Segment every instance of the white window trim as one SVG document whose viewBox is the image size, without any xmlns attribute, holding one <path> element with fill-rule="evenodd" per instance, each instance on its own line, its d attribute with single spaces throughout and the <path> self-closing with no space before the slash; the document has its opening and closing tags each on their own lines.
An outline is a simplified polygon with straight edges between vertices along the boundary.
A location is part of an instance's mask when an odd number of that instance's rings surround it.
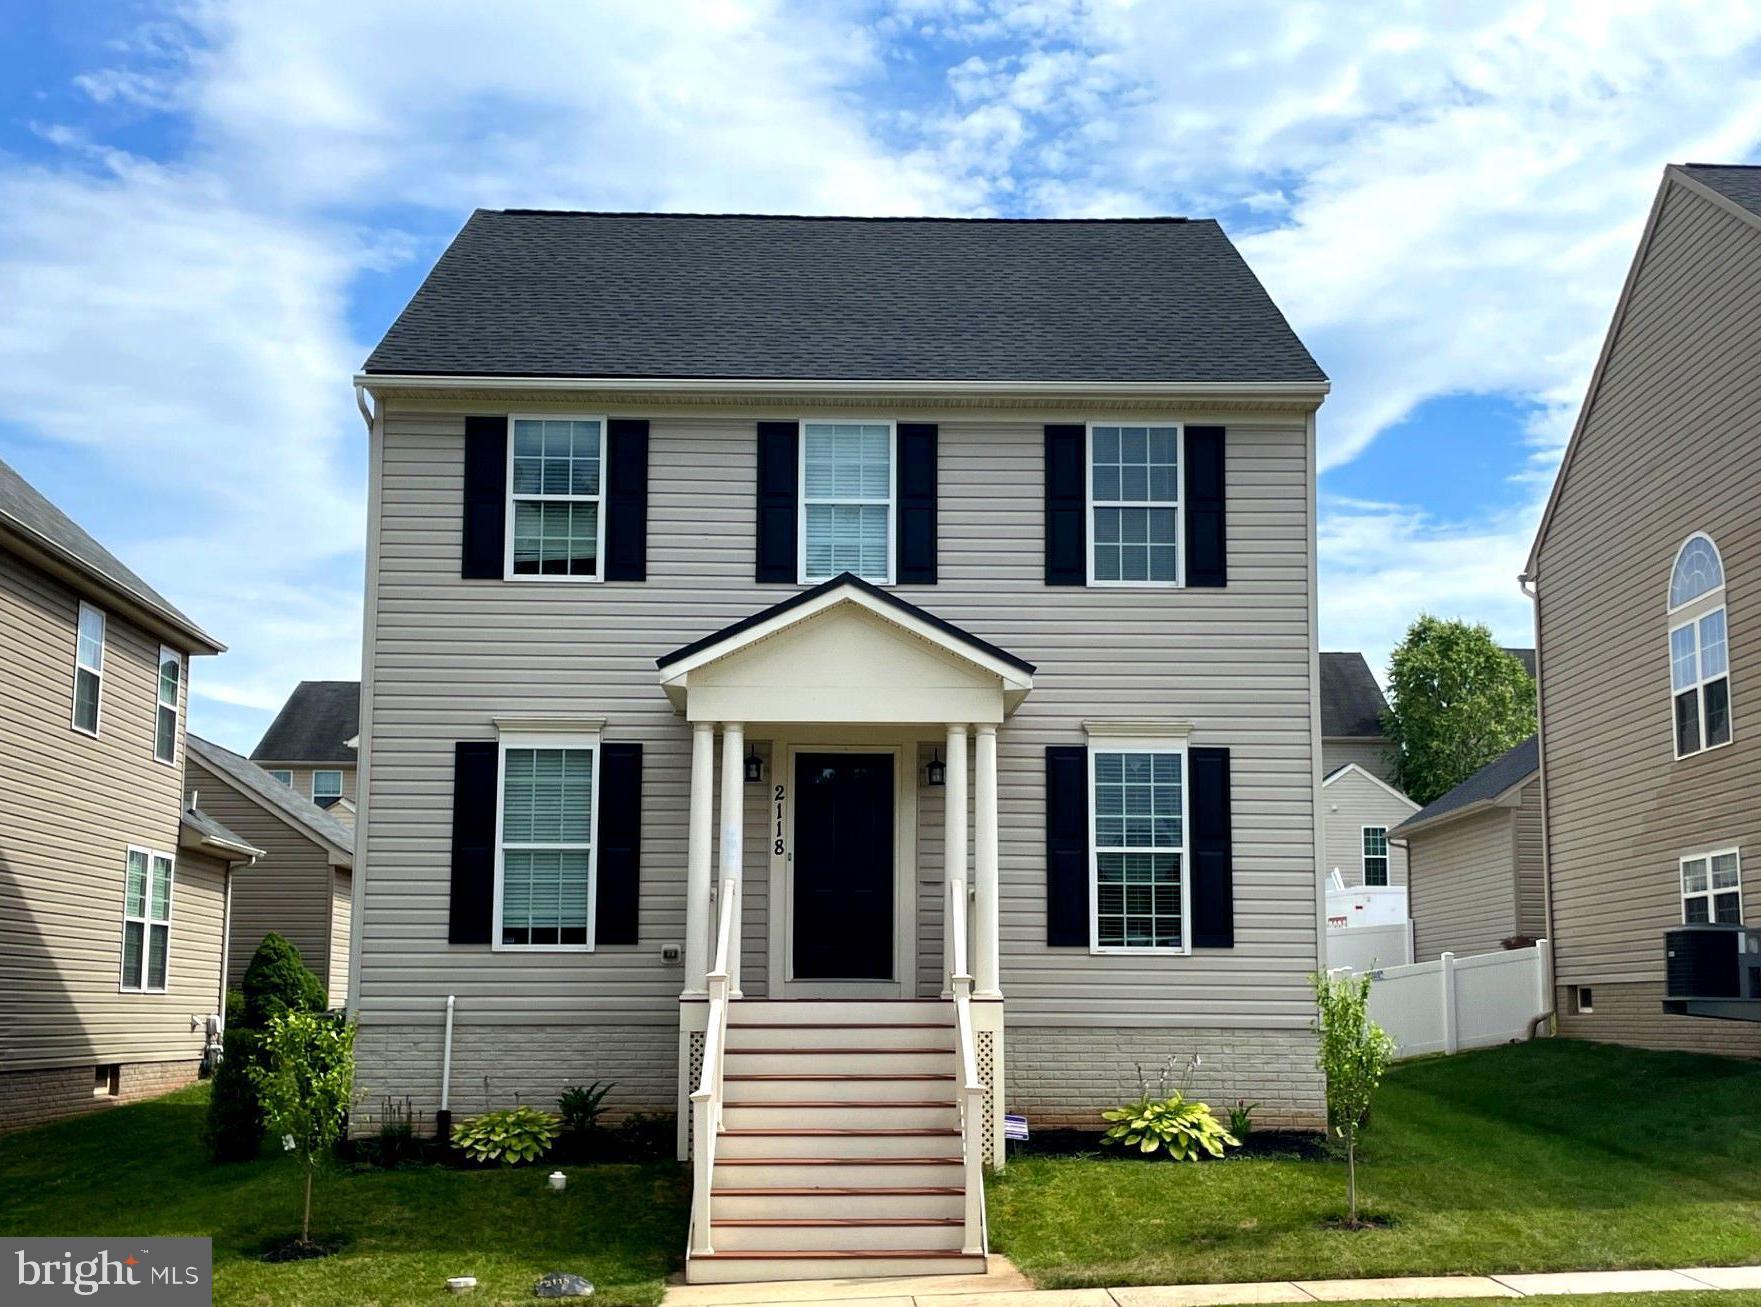
<svg viewBox="0 0 1761 1307">
<path fill-rule="evenodd" d="M 266 769 L 268 775 L 273 779 L 292 788 L 292 769 L 278 769 Z"/>
<path fill-rule="evenodd" d="M 598 583 L 604 580 L 609 469 L 607 459 L 609 419 L 602 414 L 522 412 L 509 414 L 507 419 L 504 512 L 504 580 L 519 583 Z M 515 421 L 549 421 L 598 422 L 600 435 L 599 459 L 600 477 L 598 495 L 576 495 L 516 494 L 514 489 Z M 598 504 L 595 572 L 592 576 L 533 573 L 516 574 L 514 570 L 515 510 L 516 499 L 537 502 L 593 502 Z"/>
<path fill-rule="evenodd" d="M 1368 862 L 1371 855 L 1368 854 L 1365 837 L 1368 831 L 1373 829 L 1382 831 L 1385 852 L 1381 855 L 1384 866 L 1384 878 L 1380 887 L 1392 886 L 1392 847 L 1387 838 L 1390 827 L 1384 824 L 1362 824 L 1360 828 L 1360 838 L 1359 845 L 1361 884 L 1365 887 L 1373 887 L 1368 879 Z"/>
<path fill-rule="evenodd" d="M 1727 747 L 1735 742 L 1734 696 L 1731 684 L 1731 639 L 1728 609 L 1724 601 L 1724 591 L 1721 585 L 1676 610 L 1678 614 L 1692 614 L 1685 619 L 1671 625 L 1668 632 L 1669 722 L 1673 756 L 1678 761 Z M 1725 638 L 1725 670 L 1712 677 L 1706 677 L 1699 627 L 1704 619 L 1721 611 L 1724 616 Z M 1717 744 L 1707 744 L 1706 685 L 1719 680 L 1726 682 L 1727 738 Z M 1679 734 L 1676 728 L 1675 707 L 1677 698 L 1691 690 L 1696 694 L 1700 747 L 1685 753 L 1681 751 Z M 1687 628 L 1693 631 L 1696 678 L 1692 685 L 1677 690 L 1674 681 L 1674 633 Z"/>
<path fill-rule="evenodd" d="M 1593 987 L 1588 985 L 1579 985 L 1574 987 L 1574 1003 L 1577 1014 L 1593 1014 Z"/>
<path fill-rule="evenodd" d="M 1668 584 L 1666 588 L 1666 611 L 1671 615 L 1706 601 L 1723 591 L 1727 578 L 1721 552 L 1709 534 L 1703 531 L 1694 531 L 1683 539 L 1672 557 Z M 1676 570 L 1688 545 L 1697 539 L 1704 539 L 1711 548 L 1718 565 L 1721 579 L 1718 585 L 1701 594 L 1680 604 L 1673 603 L 1673 582 Z"/>
<path fill-rule="evenodd" d="M 498 764 L 495 796 L 496 816 L 495 870 L 491 949 L 496 952 L 523 953 L 592 953 L 596 948 L 597 865 L 600 842 L 598 837 L 602 764 L 601 737 L 599 731 L 575 731 L 531 730 L 501 733 L 498 740 Z M 506 754 L 510 748 L 563 749 L 592 749 L 593 755 L 586 939 L 585 944 L 507 944 L 502 941 L 502 917 L 504 874 L 503 822 L 505 807 Z"/>
<path fill-rule="evenodd" d="M 891 586 L 897 582 L 898 471 L 897 422 L 893 419 L 869 416 L 842 416 L 833 418 L 815 416 L 797 418 L 797 582 L 803 585 L 819 585 L 840 573 L 820 577 L 809 577 L 806 568 L 808 542 L 807 511 L 809 504 L 850 504 L 873 505 L 882 502 L 876 499 L 818 498 L 810 500 L 807 494 L 807 429 L 809 424 L 824 425 L 850 424 L 885 425 L 889 433 L 889 469 L 887 543 L 887 565 L 884 579 L 864 577 L 873 585 Z"/>
<path fill-rule="evenodd" d="M 1687 853 L 1678 857 L 1678 893 L 1683 924 L 1707 924 L 1703 923 L 1688 923 L 1686 907 L 1689 898 L 1704 898 L 1707 902 L 1709 923 L 1717 924 L 1713 900 L 1718 894 L 1731 893 L 1729 889 L 1713 889 L 1711 878 L 1712 872 L 1711 863 L 1714 858 L 1727 855 L 1735 856 L 1737 864 L 1737 886 L 1739 922 L 1746 921 L 1746 911 L 1743 896 L 1743 877 L 1740 846 L 1727 846 L 1718 848 Z M 1703 893 L 1688 894 L 1685 883 L 1685 867 L 1687 862 L 1704 860 L 1707 864 L 1708 889 Z"/>
<path fill-rule="evenodd" d="M 311 780 L 311 798 L 315 802 L 322 798 L 342 798 L 344 794 L 344 778 L 341 770 L 333 768 L 313 769 Z M 335 794 L 320 795 L 317 789 L 317 780 L 320 775 L 335 775 L 339 781 Z"/>
<path fill-rule="evenodd" d="M 118 992 L 135 994 L 164 994 L 169 992 L 172 972 L 172 925 L 175 919 L 175 898 L 178 879 L 175 855 L 132 843 L 125 848 L 122 927 L 118 934 Z M 147 877 L 144 887 L 143 916 L 131 916 L 128 911 L 126 878 L 128 855 L 140 853 L 146 857 Z M 126 964 L 125 940 L 127 923 L 138 922 L 143 925 L 140 985 L 128 985 L 123 969 Z M 166 860 L 171 867 L 166 916 L 164 922 L 155 922 L 151 916 L 154 859 Z M 149 986 L 151 928 L 156 924 L 165 926 L 167 942 L 165 980 L 161 986 Z"/>
<path fill-rule="evenodd" d="M 153 717 L 154 735 L 152 754 L 154 761 L 162 765 L 177 767 L 178 739 L 182 729 L 182 703 L 186 692 L 187 662 L 182 654 L 168 646 L 161 645 L 154 669 L 154 713 Z M 158 716 L 160 709 L 169 707 L 173 712 L 170 758 L 160 757 L 157 749 Z M 168 658 L 176 661 L 178 668 L 178 686 L 174 703 L 166 704 L 161 701 L 161 670 Z"/>
<path fill-rule="evenodd" d="M 95 738 L 100 738 L 103 721 L 103 690 L 104 674 L 103 663 L 107 652 L 108 624 L 106 611 L 81 599 L 76 613 L 75 636 L 75 665 L 72 678 L 73 698 L 70 708 L 70 726 L 74 731 Z M 89 730 L 77 723 L 79 674 L 83 670 L 93 674 L 97 680 L 96 713 L 94 727 Z M 80 657 L 81 625 L 87 612 L 95 614 L 100 624 L 99 663 L 96 668 L 85 666 Z"/>
<path fill-rule="evenodd" d="M 1182 421 L 1153 420 L 1138 418 L 1102 418 L 1087 423 L 1084 448 L 1086 585 L 1090 587 L 1168 589 L 1185 588 L 1186 568 L 1186 552 L 1184 532 L 1186 455 L 1184 437 L 1186 424 Z M 1173 427 L 1176 434 L 1176 500 L 1170 505 L 1168 501 L 1156 500 L 1133 501 L 1111 500 L 1097 505 L 1093 491 L 1093 453 L 1094 431 L 1097 426 Z M 1098 580 L 1095 575 L 1095 510 L 1098 506 L 1136 508 L 1175 508 L 1176 578 L 1172 581 L 1142 580 Z"/>
<path fill-rule="evenodd" d="M 1154 739 L 1135 734 L 1109 737 L 1090 734 L 1087 742 L 1088 880 L 1089 954 L 1141 956 L 1151 955 L 1184 956 L 1192 952 L 1191 936 L 1190 773 L 1187 738 L 1180 733 Z M 1096 753 L 1176 753 L 1181 758 L 1181 841 L 1179 852 L 1181 884 L 1181 944 L 1177 947 L 1156 946 L 1100 945 L 1098 938 L 1098 857 L 1101 852 L 1096 837 L 1095 771 L 1094 758 Z M 1168 852 L 1164 849 L 1134 849 L 1126 852 Z"/>
</svg>

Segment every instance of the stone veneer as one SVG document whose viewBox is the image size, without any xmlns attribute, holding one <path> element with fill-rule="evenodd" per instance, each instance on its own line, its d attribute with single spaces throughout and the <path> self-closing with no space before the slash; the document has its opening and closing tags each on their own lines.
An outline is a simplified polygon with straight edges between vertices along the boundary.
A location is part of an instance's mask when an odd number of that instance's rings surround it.
<svg viewBox="0 0 1761 1307">
<path fill-rule="evenodd" d="M 1559 1034 L 1563 1037 L 1629 1045 L 1660 1050 L 1674 1050 L 1748 1058 L 1761 1058 L 1761 1021 L 1756 1023 L 1665 1014 L 1661 1007 L 1665 987 L 1661 981 L 1592 984 L 1593 1012 L 1576 1012 L 1575 986 L 1559 985 L 1556 995 Z"/>
<path fill-rule="evenodd" d="M 93 1093 L 97 1063 L 90 1062 L 66 1067 L 0 1073 L 0 1131 L 17 1129 L 156 1096 L 184 1086 L 198 1079 L 200 1059 L 190 1060 L 124 1063 L 119 1066 L 117 1094 L 97 1095 Z"/>
</svg>

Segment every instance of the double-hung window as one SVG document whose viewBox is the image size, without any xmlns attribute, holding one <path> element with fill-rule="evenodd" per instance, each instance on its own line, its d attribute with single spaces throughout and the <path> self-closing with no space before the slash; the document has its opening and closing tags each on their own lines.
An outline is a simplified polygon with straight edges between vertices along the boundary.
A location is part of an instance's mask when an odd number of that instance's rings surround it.
<svg viewBox="0 0 1761 1307">
<path fill-rule="evenodd" d="M 1362 834 L 1363 885 L 1368 886 L 1387 886 L 1389 882 L 1389 853 L 1386 826 L 1363 826 Z"/>
<path fill-rule="evenodd" d="M 1740 857 L 1737 848 L 1684 857 L 1680 861 L 1682 892 L 1682 918 L 1685 923 L 1724 923 L 1741 924 L 1743 920 L 1740 878 Z"/>
<path fill-rule="evenodd" d="M 102 610 L 82 601 L 78 607 L 72 724 L 74 729 L 93 735 L 99 734 L 99 725 L 106 630 L 106 617 Z"/>
<path fill-rule="evenodd" d="M 1091 743 L 1091 947 L 1097 951 L 1185 951 L 1187 918 L 1185 747 L 1183 741 Z"/>
<path fill-rule="evenodd" d="M 291 770 L 285 769 L 269 769 L 268 774 L 271 778 L 285 785 L 292 786 L 292 774 Z"/>
<path fill-rule="evenodd" d="M 602 495 L 605 423 L 601 418 L 514 417 L 510 418 L 507 574 L 513 577 L 591 581 L 601 579 L 604 548 L 604 517 Z"/>
<path fill-rule="evenodd" d="M 166 764 L 175 764 L 180 707 L 180 690 L 183 669 L 182 656 L 168 647 L 160 647 L 157 680 L 157 701 L 154 755 L 155 759 Z"/>
<path fill-rule="evenodd" d="M 530 735 L 502 737 L 496 909 L 498 948 L 588 949 L 592 947 L 598 747 L 597 736 Z"/>
<path fill-rule="evenodd" d="M 1681 546 L 1671 575 L 1669 645 L 1675 750 L 1678 759 L 1729 743 L 1732 735 L 1727 626 L 1723 568 L 1717 549 L 1708 536 L 1696 533 Z"/>
<path fill-rule="evenodd" d="M 174 860 L 171 855 L 131 846 L 126 853 L 124 913 L 120 989 L 129 992 L 164 993 L 167 982 Z"/>
<path fill-rule="evenodd" d="M 340 770 L 314 770 L 312 777 L 312 799 L 321 806 L 328 806 L 343 796 L 343 778 Z"/>
<path fill-rule="evenodd" d="M 802 423 L 801 580 L 824 580 L 847 571 L 882 585 L 893 581 L 895 545 L 895 428 L 892 422 L 807 422 Z"/>
<path fill-rule="evenodd" d="M 1089 426 L 1090 584 L 1179 586 L 1182 578 L 1180 552 L 1181 428 L 1176 425 L 1095 424 Z"/>
</svg>

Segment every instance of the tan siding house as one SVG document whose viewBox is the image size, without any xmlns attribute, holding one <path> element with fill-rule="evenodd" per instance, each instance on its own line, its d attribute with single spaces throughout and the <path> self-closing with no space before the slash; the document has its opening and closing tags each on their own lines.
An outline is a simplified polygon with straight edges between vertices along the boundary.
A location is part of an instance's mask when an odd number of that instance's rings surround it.
<svg viewBox="0 0 1761 1307">
<path fill-rule="evenodd" d="M 360 685 L 355 681 L 303 681 L 296 687 L 250 756 L 253 762 L 346 825 L 352 826 L 358 804 L 357 777 Z"/>
<path fill-rule="evenodd" d="M 1321 803 L 1325 825 L 1324 870 L 1349 889 L 1367 885 L 1405 886 L 1408 882 L 1407 851 L 1402 845 L 1389 843 L 1388 834 L 1419 810 L 1419 806 L 1393 787 L 1356 763 L 1347 763 L 1328 773 L 1322 784 Z"/>
<path fill-rule="evenodd" d="M 0 463 L 0 669 L 8 690 L 0 721 L 0 1130 L 172 1088 L 195 1077 L 206 1039 L 189 1018 L 221 1009 L 221 950 L 229 869 L 255 855 L 248 844 L 183 802 L 184 728 L 190 655 L 219 652 L 219 646 L 6 466 Z"/>
<path fill-rule="evenodd" d="M 1761 924 L 1756 897 L 1742 885 L 1761 846 L 1761 737 L 1743 711 L 1761 681 L 1761 473 L 1754 432 L 1761 325 L 1761 178 L 1754 168 L 1687 165 L 1666 170 L 1528 564 L 1540 642 L 1542 765 L 1546 784 L 1545 841 L 1562 1033 L 1583 1038 L 1761 1056 L 1761 1025 L 1663 1014 L 1664 931 L 1696 917 Z"/>
</svg>

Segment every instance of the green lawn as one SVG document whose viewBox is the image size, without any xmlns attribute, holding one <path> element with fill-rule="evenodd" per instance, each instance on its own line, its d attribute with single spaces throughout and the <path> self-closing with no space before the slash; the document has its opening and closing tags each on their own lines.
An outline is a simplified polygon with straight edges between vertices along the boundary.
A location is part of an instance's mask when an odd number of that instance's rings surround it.
<svg viewBox="0 0 1761 1307">
<path fill-rule="evenodd" d="M 1343 1209 L 1343 1165 L 1337 1162 L 1241 1158 L 1193 1165 L 1056 1157 L 1021 1157 L 989 1186 L 991 1242 L 1045 1288 L 1300 1278 L 1656 1267 L 1761 1263 L 1761 1064 L 1562 1041 L 1541 1042 L 1398 1066 L 1386 1081 L 1360 1155 L 1360 1184 L 1370 1209 L 1395 1221 L 1389 1229 L 1347 1232 L 1319 1225 Z"/>
<path fill-rule="evenodd" d="M 256 1256 L 266 1243 L 298 1232 L 300 1172 L 288 1158 L 268 1156 L 252 1164 L 213 1166 L 197 1140 L 208 1095 L 198 1088 L 0 1139 L 0 1234 L 69 1235 L 211 1235 L 214 1239 L 216 1304 L 286 1307 L 368 1307 L 448 1301 L 443 1281 L 450 1275 L 472 1274 L 480 1281 L 471 1303 L 529 1303 L 535 1278 L 549 1270 L 575 1270 L 598 1284 L 596 1303 L 651 1304 L 659 1301 L 664 1277 L 682 1258 L 687 1218 L 687 1182 L 682 1169 L 672 1164 L 565 1167 L 571 1182 L 562 1195 L 546 1189 L 547 1167 L 469 1173 L 436 1166 L 390 1171 L 343 1168 L 321 1179 L 315 1200 L 314 1235 L 346 1237 L 347 1247 L 330 1259 L 269 1265 Z"/>
</svg>

